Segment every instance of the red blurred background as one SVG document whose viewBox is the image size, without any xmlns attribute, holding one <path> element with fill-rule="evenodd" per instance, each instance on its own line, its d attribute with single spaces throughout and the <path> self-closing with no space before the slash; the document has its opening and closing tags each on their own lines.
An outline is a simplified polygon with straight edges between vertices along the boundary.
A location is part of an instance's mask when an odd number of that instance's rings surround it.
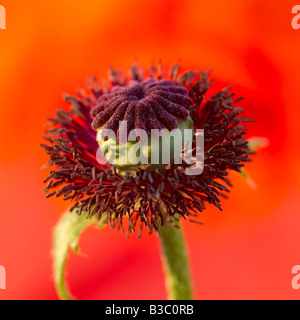
<svg viewBox="0 0 300 320">
<path fill-rule="evenodd" d="M 0 1 L 7 11 L 7 30 L 0 30 L 0 102 L 1 114 L 0 137 L 0 262 L 7 270 L 7 290 L 0 290 L 0 299 L 56 299 L 51 272 L 51 238 L 54 225 L 68 205 L 60 200 L 44 198 L 42 181 L 48 173 L 39 169 L 48 159 L 39 146 L 44 128 L 45 117 L 53 115 L 57 107 L 64 107 L 62 93 L 76 94 L 78 87 L 84 87 L 89 73 L 105 79 L 109 66 L 128 69 L 134 60 L 147 67 L 161 59 L 167 67 L 178 61 L 184 69 L 210 69 L 218 87 L 233 85 L 236 93 L 245 97 L 242 103 L 246 110 L 246 116 L 256 118 L 256 122 L 249 125 L 249 136 L 268 137 L 271 146 L 259 152 L 247 169 L 258 186 L 252 190 L 243 178 L 236 174 L 232 174 L 234 186 L 229 200 L 223 201 L 224 212 L 209 207 L 200 218 L 204 226 L 185 223 L 184 229 L 189 249 L 196 299 L 300 299 L 300 292 L 291 287 L 291 268 L 300 263 L 299 206 L 300 202 L 299 139 L 299 118 L 300 31 L 291 28 L 293 1 L 249 0 L 168 0 L 102 0 L 65 0 L 46 2 L 34 0 L 28 1 Z M 92 228 L 82 236 L 81 245 L 82 256 L 71 255 L 68 265 L 68 277 L 73 293 L 80 299 L 162 299 L 166 297 L 159 253 L 159 244 L 156 236 L 144 234 L 140 240 L 133 235 L 127 240 L 123 234 L 107 228 L 99 231 Z"/>
</svg>

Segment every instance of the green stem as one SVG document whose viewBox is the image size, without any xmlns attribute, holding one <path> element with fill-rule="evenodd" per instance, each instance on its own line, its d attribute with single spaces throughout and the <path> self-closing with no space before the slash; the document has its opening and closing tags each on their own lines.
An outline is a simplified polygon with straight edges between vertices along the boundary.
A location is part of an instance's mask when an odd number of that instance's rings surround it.
<svg viewBox="0 0 300 320">
<path fill-rule="evenodd" d="M 181 229 L 177 229 L 167 221 L 165 219 L 164 225 L 159 227 L 159 236 L 161 244 L 162 250 L 161 256 L 165 274 L 165 278 L 168 295 L 168 300 L 192 300 L 192 294 L 190 274 L 187 254 L 183 237 Z"/>
</svg>

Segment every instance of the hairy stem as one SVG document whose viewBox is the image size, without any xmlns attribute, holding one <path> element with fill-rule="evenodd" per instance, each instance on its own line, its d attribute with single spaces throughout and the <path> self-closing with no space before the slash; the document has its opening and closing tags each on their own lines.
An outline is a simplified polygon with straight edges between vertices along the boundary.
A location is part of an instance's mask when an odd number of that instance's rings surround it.
<svg viewBox="0 0 300 320">
<path fill-rule="evenodd" d="M 165 221 L 163 226 L 160 226 L 159 231 L 159 236 L 161 244 L 161 256 L 165 275 L 166 287 L 168 295 L 169 300 L 192 300 L 192 290 L 189 266 L 187 254 L 183 237 L 181 228 L 179 229 L 176 228 L 167 221 Z"/>
</svg>

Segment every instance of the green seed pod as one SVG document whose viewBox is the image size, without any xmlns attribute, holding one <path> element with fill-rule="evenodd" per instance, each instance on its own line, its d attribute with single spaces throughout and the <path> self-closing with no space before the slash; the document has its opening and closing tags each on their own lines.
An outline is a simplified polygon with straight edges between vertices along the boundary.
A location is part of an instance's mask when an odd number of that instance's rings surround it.
<svg viewBox="0 0 300 320">
<path fill-rule="evenodd" d="M 192 119 L 189 116 L 186 121 L 178 121 L 178 128 L 171 131 L 166 130 L 159 136 L 147 134 L 146 138 L 139 141 L 128 141 L 125 143 L 120 143 L 117 139 L 115 135 L 104 141 L 102 134 L 102 129 L 98 130 L 97 139 L 99 146 L 108 164 L 115 167 L 118 174 L 122 176 L 126 176 L 126 171 L 132 172 L 136 172 L 141 164 L 151 164 L 151 167 L 164 171 L 165 166 L 173 161 L 174 158 L 178 158 L 186 142 L 185 133 L 186 129 L 190 130 L 192 136 L 194 132 Z"/>
</svg>

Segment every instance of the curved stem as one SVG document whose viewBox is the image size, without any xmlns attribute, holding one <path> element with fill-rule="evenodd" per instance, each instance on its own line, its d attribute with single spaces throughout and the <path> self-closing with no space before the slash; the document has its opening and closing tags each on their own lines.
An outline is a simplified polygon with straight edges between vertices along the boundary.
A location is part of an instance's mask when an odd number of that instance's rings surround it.
<svg viewBox="0 0 300 320">
<path fill-rule="evenodd" d="M 166 287 L 168 295 L 169 300 L 192 300 L 192 292 L 189 266 L 188 263 L 188 259 L 184 241 L 181 229 L 177 229 L 167 221 L 165 219 L 164 225 L 159 227 L 159 236 L 161 244 L 162 252 L 161 256 L 165 274 Z"/>
</svg>

